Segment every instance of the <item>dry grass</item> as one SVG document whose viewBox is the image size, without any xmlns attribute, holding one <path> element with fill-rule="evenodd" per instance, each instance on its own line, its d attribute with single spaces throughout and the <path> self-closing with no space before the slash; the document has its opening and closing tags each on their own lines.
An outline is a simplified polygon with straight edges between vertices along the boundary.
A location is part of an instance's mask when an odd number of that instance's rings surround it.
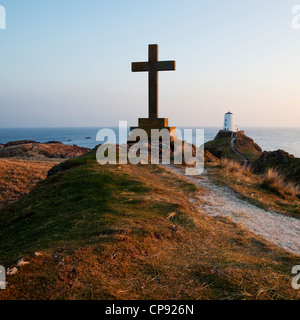
<svg viewBox="0 0 300 320">
<path fill-rule="evenodd" d="M 300 200 L 297 196 L 299 193 L 299 189 L 291 182 L 286 182 L 282 176 L 273 170 L 268 171 L 265 175 L 261 176 L 253 173 L 251 167 L 244 168 L 240 163 L 232 160 L 223 159 L 220 164 L 207 164 L 207 168 L 213 180 L 229 187 L 234 190 L 245 199 L 264 209 L 299 217 L 300 213 Z"/>
<path fill-rule="evenodd" d="M 222 159 L 221 160 L 221 166 L 227 170 L 229 172 L 235 173 L 242 172 L 251 172 L 251 166 L 247 166 L 246 169 L 241 163 L 234 160 L 229 159 L 225 158 L 224 158 Z"/>
<path fill-rule="evenodd" d="M 262 185 L 268 189 L 276 193 L 282 197 L 284 198 L 289 197 L 295 197 L 300 194 L 300 190 L 299 186 L 298 186 L 292 182 L 287 182 L 284 177 L 283 175 L 282 175 L 276 170 L 272 168 L 269 168 L 266 172 L 262 180 Z"/>
<path fill-rule="evenodd" d="M 69 162 L 77 165 L 46 180 L 29 196 L 4 210 L 0 225 L 0 258 L 16 262 L 16 257 L 21 257 L 30 262 L 14 276 L 8 277 L 9 284 L 7 290 L 0 291 L 0 299 L 151 299 L 299 299 L 299 292 L 291 289 L 291 267 L 298 263 L 298 257 L 283 251 L 225 218 L 214 218 L 200 212 L 196 196 L 199 191 L 193 184 L 188 184 L 183 178 L 156 166 L 99 166 L 90 156 Z M 43 255 L 33 256 L 34 251 L 42 251 Z M 22 234 L 22 241 L 17 241 L 18 234 Z M 6 243 L 1 246 L 4 239 Z"/>
<path fill-rule="evenodd" d="M 36 185 L 40 181 L 45 179 L 49 170 L 55 165 L 59 163 L 59 161 L 54 162 L 21 160 L 0 159 L 0 209 L 6 205 L 10 203 L 15 201 L 21 197 L 29 193 Z"/>
</svg>

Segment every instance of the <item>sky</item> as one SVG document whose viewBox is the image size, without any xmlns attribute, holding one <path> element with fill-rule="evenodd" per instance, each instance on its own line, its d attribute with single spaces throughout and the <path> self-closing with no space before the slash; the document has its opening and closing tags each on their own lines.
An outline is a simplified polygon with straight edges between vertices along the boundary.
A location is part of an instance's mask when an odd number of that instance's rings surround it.
<svg viewBox="0 0 300 320">
<path fill-rule="evenodd" d="M 54 127 L 117 126 L 120 121 L 128 120 L 129 125 L 136 125 L 138 117 L 148 117 L 148 73 L 131 73 L 131 62 L 148 60 L 148 44 L 159 44 L 159 60 L 176 60 L 177 72 L 159 72 L 159 116 L 168 118 L 171 126 L 192 126 L 197 127 L 222 126 L 224 114 L 229 111 L 234 112 L 237 123 L 242 127 L 258 126 L 275 127 L 300 127 L 300 29 L 292 28 L 292 7 L 300 4 L 300 0 L 155 0 L 148 1 L 133 0 L 0 0 L 0 4 L 6 8 L 6 30 L 0 30 L 0 127 Z"/>
</svg>

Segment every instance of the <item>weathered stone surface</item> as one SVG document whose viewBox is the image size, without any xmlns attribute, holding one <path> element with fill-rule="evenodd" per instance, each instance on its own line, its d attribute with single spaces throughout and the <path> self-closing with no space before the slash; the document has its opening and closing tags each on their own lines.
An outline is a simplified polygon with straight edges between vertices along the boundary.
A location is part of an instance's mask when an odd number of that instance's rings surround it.
<svg viewBox="0 0 300 320">
<path fill-rule="evenodd" d="M 139 119 L 139 126 L 137 127 L 131 127 L 131 131 L 135 129 L 141 129 L 145 130 L 148 136 L 149 140 L 150 140 L 152 131 L 150 130 L 155 129 L 159 130 L 166 129 L 170 132 L 170 140 L 173 141 L 177 138 L 176 133 L 176 127 L 169 127 L 168 124 L 168 119 L 164 118 L 156 119 L 149 119 L 141 118 L 143 119 Z M 130 134 L 129 137 L 130 139 Z"/>
<path fill-rule="evenodd" d="M 155 119 L 147 118 L 139 118 L 139 127 L 148 127 L 159 128 L 163 128 L 168 127 L 168 119 L 166 118 L 159 118 Z"/>
</svg>

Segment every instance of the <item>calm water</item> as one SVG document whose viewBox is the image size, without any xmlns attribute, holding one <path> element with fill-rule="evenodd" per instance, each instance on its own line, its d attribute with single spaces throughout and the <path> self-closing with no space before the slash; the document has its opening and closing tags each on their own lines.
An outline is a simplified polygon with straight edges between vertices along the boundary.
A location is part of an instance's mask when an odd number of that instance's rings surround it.
<svg viewBox="0 0 300 320">
<path fill-rule="evenodd" d="M 33 140 L 41 142 L 55 141 L 59 141 L 65 144 L 76 144 L 83 147 L 93 148 L 100 143 L 96 141 L 97 132 L 102 128 L 88 128 L 38 128 L 4 129 L 0 129 L 0 143 L 5 143 L 18 140 Z M 255 141 L 263 150 L 270 151 L 281 149 L 285 150 L 294 155 L 300 158 L 300 128 L 250 128 L 245 129 L 245 133 Z M 213 140 L 220 128 L 217 127 L 202 128 L 205 129 L 205 141 Z M 111 128 L 116 132 L 118 137 L 118 128 Z M 92 139 L 85 139 L 89 137 Z"/>
</svg>

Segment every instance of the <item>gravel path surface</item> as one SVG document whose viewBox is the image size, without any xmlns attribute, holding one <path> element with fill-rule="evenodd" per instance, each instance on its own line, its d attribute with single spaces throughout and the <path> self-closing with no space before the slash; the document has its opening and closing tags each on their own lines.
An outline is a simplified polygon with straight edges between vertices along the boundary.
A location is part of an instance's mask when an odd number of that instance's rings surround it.
<svg viewBox="0 0 300 320">
<path fill-rule="evenodd" d="M 203 212 L 213 216 L 222 216 L 229 217 L 234 221 L 240 224 L 249 230 L 261 236 L 286 250 L 295 254 L 300 255 L 300 220 L 292 217 L 286 216 L 273 212 L 262 209 L 239 198 L 234 191 L 226 187 L 222 187 L 215 184 L 210 180 L 207 174 L 198 177 L 190 176 L 186 176 L 182 169 L 172 166 L 165 166 L 167 169 L 183 176 L 189 181 L 199 186 L 205 192 L 198 196 L 202 202 L 200 208 Z"/>
<path fill-rule="evenodd" d="M 237 150 L 235 146 L 235 142 L 236 138 L 233 138 L 231 141 L 231 147 L 234 152 L 243 158 L 244 162 L 244 168 L 246 168 L 248 164 L 248 159 L 241 153 Z"/>
</svg>

